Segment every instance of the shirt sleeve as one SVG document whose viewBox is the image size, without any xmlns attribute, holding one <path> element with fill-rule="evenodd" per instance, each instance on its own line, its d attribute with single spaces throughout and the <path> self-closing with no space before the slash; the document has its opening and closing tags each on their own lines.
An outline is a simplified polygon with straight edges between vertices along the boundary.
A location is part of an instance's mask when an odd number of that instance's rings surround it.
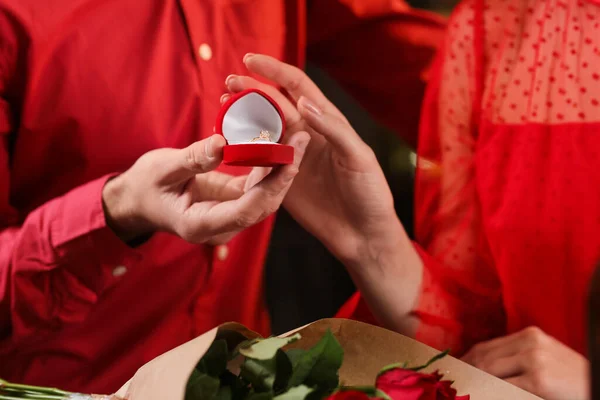
<svg viewBox="0 0 600 400">
<path fill-rule="evenodd" d="M 323 70 L 334 79 L 370 113 L 381 122 L 396 132 L 411 145 L 415 146 L 418 127 L 418 117 L 430 64 L 444 33 L 445 24 L 443 19 L 431 13 L 410 9 L 403 0 L 316 0 L 308 2 L 308 37 L 307 56 L 309 61 Z"/>
<path fill-rule="evenodd" d="M 106 277 L 122 257 L 133 252 L 127 245 L 119 240 L 106 225 L 101 197 L 103 186 L 110 176 L 102 177 L 41 205 L 24 217 L 19 214 L 17 208 L 11 205 L 10 195 L 11 189 L 10 146 L 16 134 L 15 111 L 7 99 L 12 97 L 10 91 L 23 78 L 15 71 L 25 71 L 19 55 L 26 59 L 26 35 L 3 16 L 0 20 L 0 256 L 0 339 L 10 338 L 14 340 L 43 330 L 54 329 L 65 323 L 84 319 L 107 283 Z"/>
<path fill-rule="evenodd" d="M 416 240 L 414 244 L 424 263 L 424 271 L 421 295 L 414 313 L 420 320 L 416 339 L 438 349 L 451 349 L 453 354 L 460 355 L 476 343 L 503 334 L 505 330 L 505 318 L 500 284 L 485 236 L 477 192 L 475 147 L 478 125 L 478 106 L 480 98 L 483 53 L 478 52 L 474 1 L 469 0 L 460 4 L 451 18 L 448 34 L 434 66 L 424 102 L 419 139 L 415 210 Z M 357 294 L 341 311 L 342 316 L 369 320 L 370 316 L 364 303 Z"/>
</svg>

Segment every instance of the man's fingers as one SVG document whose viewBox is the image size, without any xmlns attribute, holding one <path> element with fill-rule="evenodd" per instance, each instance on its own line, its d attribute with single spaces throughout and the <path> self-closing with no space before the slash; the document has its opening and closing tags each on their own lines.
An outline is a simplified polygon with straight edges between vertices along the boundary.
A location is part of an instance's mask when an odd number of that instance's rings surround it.
<svg viewBox="0 0 600 400">
<path fill-rule="evenodd" d="M 359 157 L 363 154 L 371 154 L 372 152 L 368 146 L 345 120 L 340 119 L 337 115 L 332 114 L 320 108 L 305 97 L 301 97 L 298 103 L 298 108 L 302 116 L 313 130 L 320 134 L 339 152 L 344 156 L 354 158 Z"/>
<path fill-rule="evenodd" d="M 258 54 L 250 55 L 244 56 L 244 62 L 249 70 L 273 82 L 287 91 L 292 98 L 297 102 L 302 95 L 310 98 L 326 111 L 344 120 L 346 119 L 341 112 L 331 103 L 314 82 L 308 77 L 304 71 L 294 66 L 282 62 L 272 57 Z"/>
<path fill-rule="evenodd" d="M 212 246 L 224 245 L 231 241 L 238 233 L 239 232 L 230 232 L 224 234 L 218 235 L 209 239 L 206 243 Z"/>
<path fill-rule="evenodd" d="M 210 200 L 225 201 L 237 199 L 243 194 L 244 186 L 248 176 L 234 176 L 216 171 L 212 171 L 204 174 L 199 174 L 195 176 L 189 186 L 189 189 L 192 195 L 192 201 L 197 202 Z"/>
<path fill-rule="evenodd" d="M 223 94 L 220 99 L 220 104 L 222 105 L 226 102 L 231 98 L 231 95 L 227 93 L 225 94 Z"/>
<path fill-rule="evenodd" d="M 248 190 L 239 200 L 241 209 L 254 210 L 253 204 L 264 204 L 268 215 L 279 208 L 292 183 L 294 177 L 297 175 L 308 144 L 310 140 L 309 134 L 305 132 L 298 132 L 289 140 L 288 144 L 294 147 L 294 160 L 293 164 L 284 166 L 274 171 Z M 256 212 L 254 216 L 259 215 Z M 250 220 L 254 219 L 251 216 Z"/>
<path fill-rule="evenodd" d="M 311 137 L 305 132 L 298 132 L 288 143 L 294 147 L 296 156 L 293 164 L 284 166 L 279 168 L 249 190 L 238 199 L 224 202 L 205 202 L 193 204 L 183 216 L 183 220 L 180 229 L 186 235 L 185 239 L 196 242 L 205 241 L 216 236 L 228 233 L 238 232 L 260 222 L 273 213 L 279 208 L 285 195 L 298 171 L 304 152 Z"/>
<path fill-rule="evenodd" d="M 221 164 L 223 148 L 226 143 L 225 139 L 220 135 L 214 135 L 206 139 L 194 143 L 186 148 L 170 152 L 169 159 L 163 162 L 159 159 L 156 163 L 156 168 L 162 168 L 165 174 L 161 184 L 172 184 L 187 180 L 197 174 L 211 171 Z M 157 174 L 162 171 L 156 171 Z"/>
<path fill-rule="evenodd" d="M 243 191 L 246 192 L 259 183 L 263 179 L 271 173 L 272 168 L 264 167 L 255 167 L 248 176 L 244 186 Z"/>
<path fill-rule="evenodd" d="M 292 126 L 300 120 L 300 116 L 295 105 L 291 103 L 281 92 L 274 87 L 261 82 L 251 77 L 239 75 L 230 75 L 225 82 L 228 90 L 234 93 L 238 93 L 248 89 L 258 89 L 269 95 L 281 108 L 284 114 L 287 126 Z"/>
</svg>

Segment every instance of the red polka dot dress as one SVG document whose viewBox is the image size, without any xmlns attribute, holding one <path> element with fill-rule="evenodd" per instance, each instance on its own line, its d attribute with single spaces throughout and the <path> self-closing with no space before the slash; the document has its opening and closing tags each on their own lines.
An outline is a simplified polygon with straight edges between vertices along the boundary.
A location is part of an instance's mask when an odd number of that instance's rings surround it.
<svg viewBox="0 0 600 400">
<path fill-rule="evenodd" d="M 417 241 L 427 269 L 424 290 L 418 310 L 423 322 L 417 335 L 420 339 L 436 346 L 465 350 L 476 342 L 536 325 L 579 352 L 585 352 L 586 320 L 586 299 L 591 272 L 600 258 L 600 2 L 587 0 L 467 0 L 460 5 L 451 18 L 448 34 L 425 103 L 419 147 L 420 162 L 416 186 Z"/>
<path fill-rule="evenodd" d="M 586 299 L 589 281 L 595 265 L 600 259 L 600 0 L 465 0 L 455 11 L 449 23 L 448 34 L 438 59 L 424 105 L 418 151 L 419 159 L 416 183 L 416 245 L 425 263 L 423 290 L 416 313 L 422 320 L 416 338 L 440 349 L 451 347 L 458 355 L 477 342 L 535 325 L 579 352 L 585 352 L 586 332 Z"/>
</svg>

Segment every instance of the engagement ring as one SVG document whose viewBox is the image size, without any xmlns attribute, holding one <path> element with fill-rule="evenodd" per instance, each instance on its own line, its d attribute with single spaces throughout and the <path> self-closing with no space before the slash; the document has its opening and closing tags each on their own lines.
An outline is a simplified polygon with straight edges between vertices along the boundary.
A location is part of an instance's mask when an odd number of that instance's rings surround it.
<svg viewBox="0 0 600 400">
<path fill-rule="evenodd" d="M 271 136 L 270 132 L 265 130 L 261 130 L 259 136 L 252 139 L 251 142 L 262 141 L 271 142 Z"/>
</svg>

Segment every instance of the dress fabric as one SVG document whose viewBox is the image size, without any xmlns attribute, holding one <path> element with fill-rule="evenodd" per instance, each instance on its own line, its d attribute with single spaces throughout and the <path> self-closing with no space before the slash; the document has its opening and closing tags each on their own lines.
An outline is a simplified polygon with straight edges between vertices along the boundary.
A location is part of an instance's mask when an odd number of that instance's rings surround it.
<svg viewBox="0 0 600 400">
<path fill-rule="evenodd" d="M 416 236 L 427 267 L 424 291 L 417 312 L 423 319 L 417 337 L 438 347 L 452 347 L 460 353 L 476 342 L 534 325 L 580 352 L 585 352 L 586 300 L 591 273 L 600 256 L 600 165 L 600 32 L 600 5 L 596 2 L 577 0 L 496 0 L 467 0 L 461 4 L 452 17 L 445 45 L 425 101 L 419 149 L 420 160 L 416 188 Z"/>
<path fill-rule="evenodd" d="M 586 351 L 586 305 L 589 280 L 600 255 L 600 84 L 600 4 L 596 1 L 570 0 L 464 0 L 451 16 L 445 41 L 440 50 L 424 102 L 419 139 L 415 202 L 415 245 L 424 262 L 423 290 L 414 314 L 420 318 L 417 339 L 439 349 L 450 349 L 459 356 L 477 342 L 536 326 L 582 354 Z M 358 294 L 337 315 L 374 322 Z"/>
</svg>

